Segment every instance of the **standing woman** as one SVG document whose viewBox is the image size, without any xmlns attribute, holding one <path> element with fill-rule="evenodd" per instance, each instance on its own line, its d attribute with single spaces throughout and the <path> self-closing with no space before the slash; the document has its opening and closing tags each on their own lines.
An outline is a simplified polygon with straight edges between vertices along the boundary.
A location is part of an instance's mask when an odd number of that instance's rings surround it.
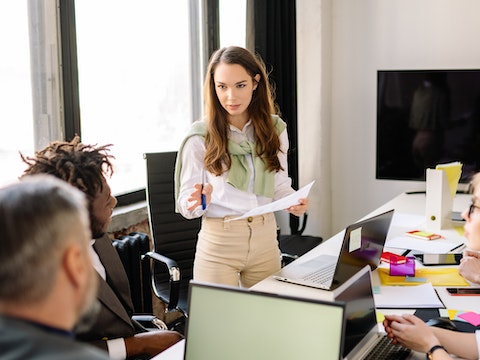
<svg viewBox="0 0 480 360">
<path fill-rule="evenodd" d="M 177 209 L 185 218 L 202 217 L 202 225 L 199 233 L 194 265 L 194 280 L 235 286 L 250 287 L 280 269 L 280 252 L 278 247 L 275 218 L 273 212 L 240 220 L 229 220 L 252 209 L 294 193 L 288 173 L 287 154 L 289 144 L 285 123 L 277 114 L 267 74 L 262 60 L 244 48 L 231 46 L 216 51 L 210 59 L 204 85 L 204 96 L 205 114 L 204 119 L 193 124 L 178 153 L 175 176 Z M 308 199 L 301 199 L 298 204 L 285 209 L 296 216 L 300 216 L 308 209 Z"/>
</svg>

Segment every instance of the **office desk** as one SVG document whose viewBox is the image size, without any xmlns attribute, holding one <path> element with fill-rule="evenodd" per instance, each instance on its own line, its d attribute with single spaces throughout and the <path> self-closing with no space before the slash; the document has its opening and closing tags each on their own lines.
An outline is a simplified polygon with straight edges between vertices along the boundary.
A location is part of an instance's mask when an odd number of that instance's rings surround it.
<svg viewBox="0 0 480 360">
<path fill-rule="evenodd" d="M 425 217 L 425 194 L 409 194 L 403 193 L 365 216 L 364 219 L 392 209 L 396 209 L 387 239 L 402 235 L 419 224 L 405 224 L 405 220 L 414 216 Z M 279 281 L 270 276 L 252 287 L 253 290 L 267 292 L 298 296 L 302 296 L 307 298 L 331 300 L 331 292 Z M 467 309 L 480 313 L 480 302 L 477 297 L 459 296 L 451 296 L 446 292 L 445 287 L 436 287 L 438 294 L 447 308 L 454 309 Z M 296 263 L 307 261 L 321 254 L 328 254 L 338 256 L 344 233 L 344 229 L 287 266 L 292 266 Z M 153 358 L 157 360 L 179 360 L 183 358 L 184 340 Z M 454 198 L 453 211 L 462 211 L 468 207 L 471 199 L 471 195 L 465 194 L 459 194 Z M 433 241 L 451 241 L 460 244 L 466 240 L 455 229 L 450 229 L 439 232 L 446 238 Z M 396 310 L 389 309 L 381 312 L 388 313 L 403 313 L 408 312 L 413 313 L 413 309 L 405 310 L 400 309 Z M 373 284 L 378 286 L 380 282 L 375 270 L 372 274 Z M 425 355 L 420 353 L 418 358 L 423 359 Z M 398 249 L 385 248 L 391 250 L 398 253 Z M 417 262 L 418 267 L 424 266 Z"/>
</svg>

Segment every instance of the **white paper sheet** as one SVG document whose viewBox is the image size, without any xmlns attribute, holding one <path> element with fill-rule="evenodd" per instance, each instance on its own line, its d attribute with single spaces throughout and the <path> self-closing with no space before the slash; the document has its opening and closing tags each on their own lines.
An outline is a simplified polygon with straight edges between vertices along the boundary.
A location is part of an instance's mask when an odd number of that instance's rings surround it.
<svg viewBox="0 0 480 360">
<path fill-rule="evenodd" d="M 391 239 L 387 239 L 385 246 L 386 247 L 415 250 L 425 253 L 439 254 L 447 253 L 452 249 L 458 245 L 458 241 L 454 242 L 449 241 L 444 239 L 434 240 L 424 240 L 415 238 L 408 236 L 398 236 Z"/>
<path fill-rule="evenodd" d="M 431 283 L 421 284 L 423 285 L 409 286 L 378 286 L 378 293 L 374 293 L 375 306 L 378 308 L 444 308 L 443 304 L 439 298 Z"/>
<path fill-rule="evenodd" d="M 299 199 L 303 198 L 307 198 L 311 188 L 314 184 L 315 180 L 310 183 L 306 185 L 294 193 L 283 198 L 273 202 L 256 208 L 249 211 L 238 217 L 230 219 L 228 220 L 236 220 L 246 218 L 252 216 L 262 215 L 263 214 L 280 210 L 283 210 L 291 206 L 295 205 L 299 203 Z"/>
</svg>

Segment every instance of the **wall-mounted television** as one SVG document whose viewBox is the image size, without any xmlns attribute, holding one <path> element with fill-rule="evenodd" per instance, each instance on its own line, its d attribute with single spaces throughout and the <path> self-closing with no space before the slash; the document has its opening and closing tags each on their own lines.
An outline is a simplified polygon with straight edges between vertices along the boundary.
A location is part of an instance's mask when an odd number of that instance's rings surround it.
<svg viewBox="0 0 480 360">
<path fill-rule="evenodd" d="M 377 70 L 377 100 L 376 179 L 425 181 L 425 168 L 433 168 L 438 164 L 459 161 L 464 164 L 460 183 L 467 183 L 475 172 L 480 171 L 480 70 Z"/>
</svg>

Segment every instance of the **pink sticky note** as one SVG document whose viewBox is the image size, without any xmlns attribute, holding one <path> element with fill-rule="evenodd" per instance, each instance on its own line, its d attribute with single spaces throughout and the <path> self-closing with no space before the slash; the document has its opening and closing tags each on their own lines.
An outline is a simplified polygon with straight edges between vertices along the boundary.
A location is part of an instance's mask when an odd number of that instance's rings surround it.
<svg viewBox="0 0 480 360">
<path fill-rule="evenodd" d="M 476 326 L 480 325 L 480 314 L 473 312 L 466 312 L 464 313 L 459 315 L 458 317 L 463 319 L 475 326 Z"/>
</svg>

